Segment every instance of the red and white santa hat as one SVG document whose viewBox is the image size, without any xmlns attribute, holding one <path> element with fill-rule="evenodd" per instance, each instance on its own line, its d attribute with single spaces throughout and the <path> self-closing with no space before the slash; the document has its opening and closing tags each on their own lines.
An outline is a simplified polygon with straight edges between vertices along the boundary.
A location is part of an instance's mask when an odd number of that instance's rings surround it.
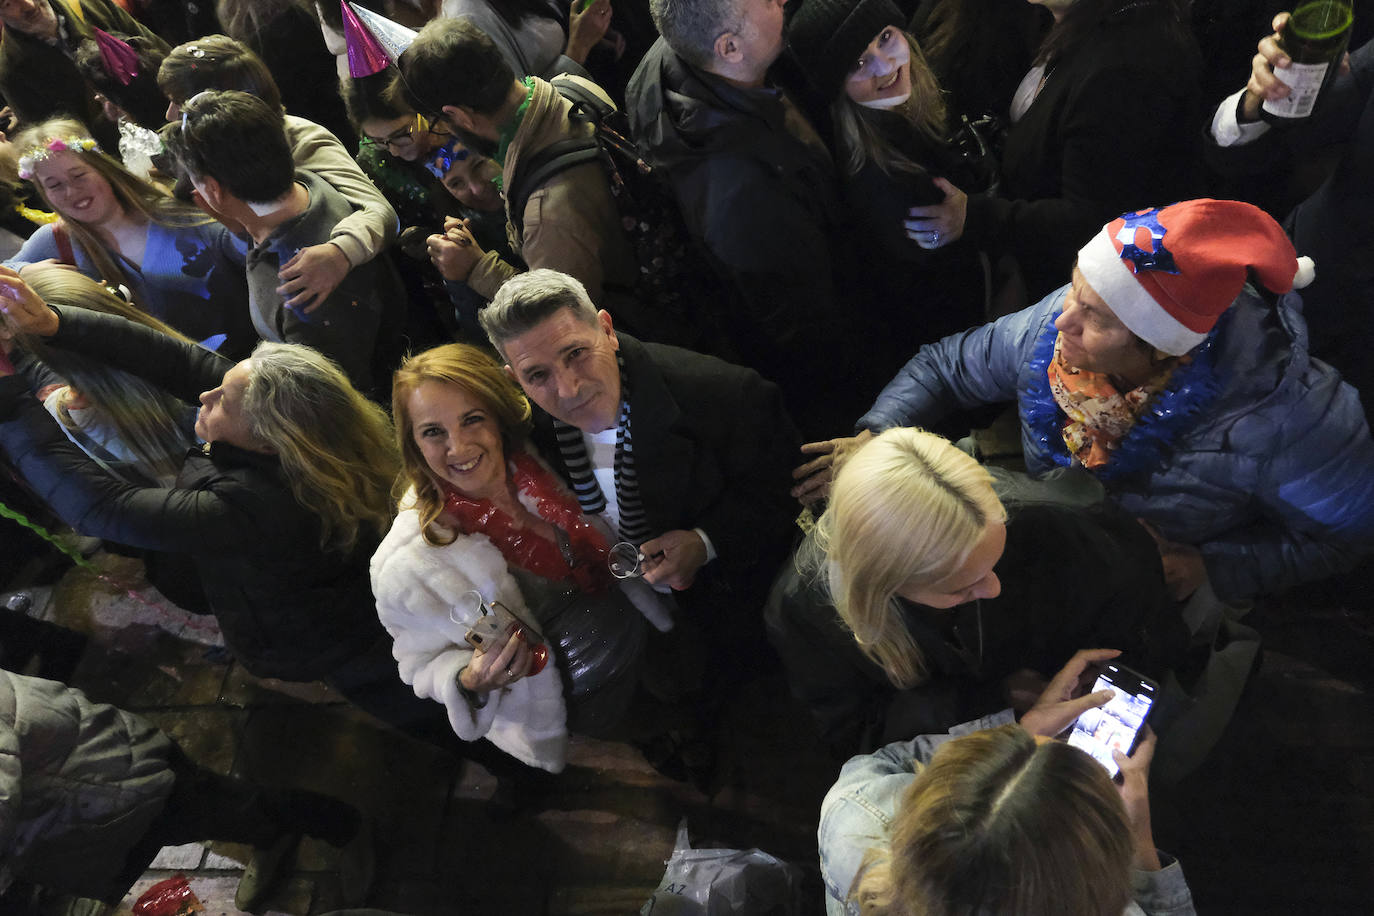
<svg viewBox="0 0 1374 916">
<path fill-rule="evenodd" d="M 1200 199 L 1127 214 L 1109 223 L 1080 250 L 1077 264 L 1085 279 L 1127 328 L 1157 349 L 1174 356 L 1183 355 L 1202 342 L 1224 312 L 1241 293 L 1251 270 L 1266 288 L 1277 294 L 1309 285 L 1316 275 L 1312 259 L 1298 256 L 1284 231 L 1268 214 L 1251 204 L 1235 201 Z"/>
</svg>

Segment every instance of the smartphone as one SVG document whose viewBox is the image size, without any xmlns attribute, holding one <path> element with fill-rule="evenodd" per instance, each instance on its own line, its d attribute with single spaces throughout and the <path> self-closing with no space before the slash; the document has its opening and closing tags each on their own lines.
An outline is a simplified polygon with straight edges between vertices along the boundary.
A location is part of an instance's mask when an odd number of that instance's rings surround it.
<svg viewBox="0 0 1374 916">
<path fill-rule="evenodd" d="M 1105 665 L 1090 692 L 1112 689 L 1114 696 L 1107 704 L 1084 712 L 1074 724 L 1066 743 L 1083 750 L 1104 766 L 1111 777 L 1117 778 L 1120 770 L 1112 756 L 1112 750 L 1119 750 L 1129 756 L 1134 750 L 1156 698 L 1158 687 L 1157 683 L 1130 669 L 1111 663 Z"/>
<path fill-rule="evenodd" d="M 480 618 L 472 624 L 465 634 L 465 639 L 473 648 L 485 651 L 489 648 L 502 646 L 508 637 L 514 633 L 518 626 L 512 622 L 501 621 L 494 613 Z"/>
</svg>

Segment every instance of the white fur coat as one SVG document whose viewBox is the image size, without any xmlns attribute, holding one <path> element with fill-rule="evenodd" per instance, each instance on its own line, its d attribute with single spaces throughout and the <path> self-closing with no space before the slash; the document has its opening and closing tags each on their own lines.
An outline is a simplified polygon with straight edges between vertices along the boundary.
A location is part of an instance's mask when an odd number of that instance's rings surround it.
<svg viewBox="0 0 1374 916">
<path fill-rule="evenodd" d="M 474 617 L 462 615 L 456 624 L 449 613 L 469 614 L 461 598 L 474 588 L 489 602 L 498 601 L 526 620 L 532 617 L 499 549 L 484 534 L 462 535 L 445 547 L 433 547 L 422 538 L 412 490 L 401 501 L 402 508 L 371 562 L 371 580 L 381 622 L 394 640 L 393 651 L 403 680 L 413 688 L 417 696 L 442 702 L 457 736 L 470 742 L 484 737 L 522 762 L 558 773 L 565 767 L 567 746 L 566 707 L 554 659 L 542 671 L 489 694 L 482 709 L 474 709 L 459 688 L 457 678 L 474 654 L 464 637 Z M 639 578 L 617 583 L 633 604 L 659 631 L 672 629 L 671 604 Z M 530 511 L 536 511 L 533 500 L 523 493 L 518 496 Z"/>
<path fill-rule="evenodd" d="M 470 742 L 484 737 L 509 754 L 527 764 L 558 773 L 565 767 L 567 746 L 566 709 L 559 675 L 553 660 L 539 673 L 487 694 L 485 706 L 474 709 L 459 688 L 457 677 L 474 655 L 464 636 L 475 618 L 461 600 L 466 592 L 476 588 L 489 603 L 497 600 L 523 618 L 530 617 L 524 599 L 498 548 L 484 535 L 460 535 L 450 546 L 430 546 L 420 534 L 418 513 L 413 508 L 401 511 L 371 561 L 371 579 L 381 622 L 394 639 L 393 651 L 403 680 L 413 688 L 417 696 L 442 702 L 457 736 Z M 449 618 L 452 610 L 462 623 Z"/>
</svg>

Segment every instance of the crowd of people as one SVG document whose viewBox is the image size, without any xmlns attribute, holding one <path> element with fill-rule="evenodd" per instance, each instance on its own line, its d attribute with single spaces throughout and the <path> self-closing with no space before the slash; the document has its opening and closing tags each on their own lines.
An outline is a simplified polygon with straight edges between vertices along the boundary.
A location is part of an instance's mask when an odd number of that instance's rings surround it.
<svg viewBox="0 0 1374 916">
<path fill-rule="evenodd" d="M 1147 782 L 1201 766 L 1255 664 L 1259 636 L 1240 619 L 1255 598 L 1355 569 L 1374 547 L 1374 447 L 1361 397 L 1369 376 L 1374 42 L 1352 44 L 1307 121 L 1277 128 L 1261 118 L 1260 103 L 1286 95 L 1288 13 L 1249 3 L 1257 31 L 1228 35 L 1203 59 L 1223 3 L 1147 0 L 460 0 L 429 2 L 12 0 L 0 4 L 0 254 L 0 445 L 13 480 L 74 530 L 141 553 L 151 582 L 183 607 L 216 616 L 233 659 L 258 676 L 326 683 L 386 725 L 491 768 L 508 796 L 530 798 L 558 778 L 574 733 L 633 743 L 661 773 L 711 789 L 719 713 L 747 680 L 781 669 L 839 774 L 818 818 L 828 913 L 1192 913 L 1181 866 L 1153 845 Z M 147 722 L 62 685 L 6 672 L 0 682 L 0 882 L 16 877 L 114 903 L 165 843 L 218 837 L 255 845 L 238 904 L 260 905 L 294 836 L 309 832 L 345 850 L 347 902 L 368 899 L 368 820 L 342 801 L 204 772 Z M 1056 736 L 1113 695 L 1081 687 L 1118 660 L 1160 684 L 1152 726 L 1115 754 L 1119 777 Z M 1025 467 L 985 466 L 971 431 L 1011 405 Z M 103 866 L 84 875 L 51 864 L 78 852 Z"/>
</svg>

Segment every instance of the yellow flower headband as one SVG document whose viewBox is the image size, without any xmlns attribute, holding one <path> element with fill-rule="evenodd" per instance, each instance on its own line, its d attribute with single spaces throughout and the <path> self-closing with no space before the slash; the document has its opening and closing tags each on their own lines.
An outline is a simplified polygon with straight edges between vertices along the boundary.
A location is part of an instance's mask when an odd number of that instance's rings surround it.
<svg viewBox="0 0 1374 916">
<path fill-rule="evenodd" d="M 49 137 L 20 157 L 18 165 L 20 179 L 29 180 L 33 178 L 36 165 L 50 157 L 55 153 L 67 151 L 80 152 L 101 152 L 100 147 L 92 137 L 71 135 L 66 137 Z"/>
</svg>

